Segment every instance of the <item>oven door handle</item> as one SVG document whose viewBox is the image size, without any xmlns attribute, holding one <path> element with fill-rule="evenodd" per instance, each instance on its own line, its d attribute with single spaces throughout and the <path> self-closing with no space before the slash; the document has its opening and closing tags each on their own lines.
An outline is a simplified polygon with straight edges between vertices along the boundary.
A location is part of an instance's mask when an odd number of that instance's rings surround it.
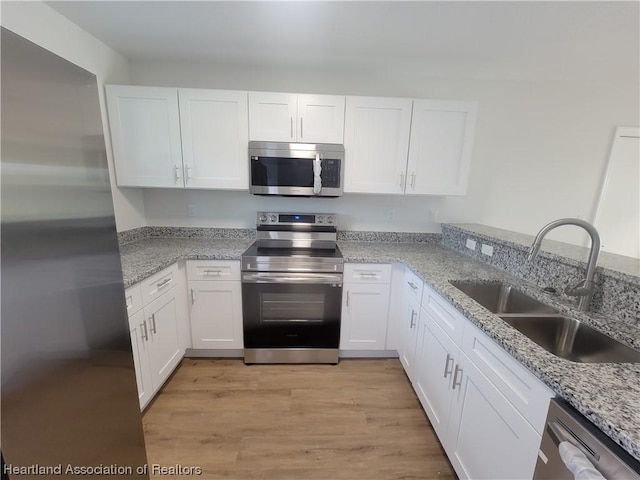
<svg viewBox="0 0 640 480">
<path fill-rule="evenodd" d="M 242 283 L 266 283 L 289 284 L 329 284 L 338 286 L 342 286 L 343 276 L 339 274 L 307 273 L 302 274 L 296 273 L 267 273 L 263 272 L 251 273 L 242 273 Z"/>
</svg>

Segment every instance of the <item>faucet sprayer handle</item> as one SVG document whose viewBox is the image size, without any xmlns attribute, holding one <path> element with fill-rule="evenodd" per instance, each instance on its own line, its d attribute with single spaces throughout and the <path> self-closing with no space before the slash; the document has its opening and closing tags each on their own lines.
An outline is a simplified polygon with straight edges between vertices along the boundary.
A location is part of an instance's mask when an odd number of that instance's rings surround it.
<svg viewBox="0 0 640 480">
<path fill-rule="evenodd" d="M 588 282 L 584 279 L 572 286 L 567 286 L 564 290 L 565 294 L 572 296 L 576 296 L 580 297 L 590 295 L 593 291 L 593 282 Z"/>
</svg>

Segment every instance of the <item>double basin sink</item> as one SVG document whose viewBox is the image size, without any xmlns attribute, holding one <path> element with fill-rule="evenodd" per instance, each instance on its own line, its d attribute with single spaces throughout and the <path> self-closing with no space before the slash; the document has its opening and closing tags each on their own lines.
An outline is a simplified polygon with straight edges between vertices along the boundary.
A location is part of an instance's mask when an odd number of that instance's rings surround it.
<svg viewBox="0 0 640 480">
<path fill-rule="evenodd" d="M 451 284 L 549 352 L 561 358 L 580 363 L 613 363 L 640 362 L 640 352 L 608 336 L 573 318 L 565 316 L 553 308 L 521 292 L 509 285 L 498 283 L 474 283 L 462 281 L 452 281 Z"/>
</svg>

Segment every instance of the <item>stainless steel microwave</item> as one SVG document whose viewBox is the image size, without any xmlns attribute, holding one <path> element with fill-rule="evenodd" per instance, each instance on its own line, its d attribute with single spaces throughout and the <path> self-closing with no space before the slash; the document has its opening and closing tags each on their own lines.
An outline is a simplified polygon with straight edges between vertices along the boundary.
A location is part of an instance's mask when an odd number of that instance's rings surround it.
<svg viewBox="0 0 640 480">
<path fill-rule="evenodd" d="M 259 195 L 302 196 L 311 197 L 336 197 L 342 195 L 343 189 L 344 145 L 335 144 L 312 144 L 251 141 L 249 145 L 249 193 Z"/>
</svg>

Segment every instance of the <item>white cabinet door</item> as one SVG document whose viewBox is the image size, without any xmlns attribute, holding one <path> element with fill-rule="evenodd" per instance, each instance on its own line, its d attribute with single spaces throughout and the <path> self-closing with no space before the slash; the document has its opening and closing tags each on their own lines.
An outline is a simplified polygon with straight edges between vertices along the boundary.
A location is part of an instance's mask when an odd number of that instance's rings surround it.
<svg viewBox="0 0 640 480">
<path fill-rule="evenodd" d="M 198 349 L 210 348 L 215 349 L 224 349 L 243 348 L 242 317 L 241 285 L 239 281 L 199 281 L 189 281 L 191 300 L 191 325 L 193 348 Z"/>
<path fill-rule="evenodd" d="M 131 339 L 132 349 L 140 407 L 142 409 L 146 406 L 153 396 L 154 390 L 152 381 L 151 370 L 149 359 L 149 326 L 145 318 L 142 309 L 129 317 L 130 335 Z"/>
<path fill-rule="evenodd" d="M 352 283 L 344 283 L 341 329 L 340 349 L 347 350 L 384 350 L 385 346 L 390 292 L 390 284 Z"/>
<path fill-rule="evenodd" d="M 185 187 L 192 188 L 233 189 L 248 189 L 248 126 L 247 93 L 239 91 L 207 90 L 200 89 L 178 89 L 179 100 Z"/>
<path fill-rule="evenodd" d="M 120 186 L 155 187 L 183 187 L 181 140 L 177 90 L 172 88 L 107 85 L 106 93 L 117 183 Z"/>
<path fill-rule="evenodd" d="M 345 170 L 344 193 L 353 193 L 403 194 L 405 190 L 407 158 L 410 132 L 412 104 L 410 99 L 363 97 L 347 97 L 346 103 L 344 136 L 345 158 Z"/>
<path fill-rule="evenodd" d="M 343 143 L 345 96 L 258 92 L 249 92 L 249 139 L 253 141 L 271 141 L 315 143 Z"/>
<path fill-rule="evenodd" d="M 454 392 L 451 388 L 454 369 L 459 352 L 459 348 L 451 338 L 435 323 L 426 310 L 422 309 L 420 319 L 420 327 L 417 346 L 414 388 L 422 405 L 425 410 L 434 429 L 442 442 L 446 438 L 448 422 L 451 405 L 451 400 Z"/>
<path fill-rule="evenodd" d="M 297 100 L 297 114 L 298 118 L 297 127 L 297 141 L 307 143 L 329 143 L 342 144 L 344 137 L 344 128 L 345 96 L 319 95 L 299 94 Z"/>
<path fill-rule="evenodd" d="M 149 331 L 149 357 L 151 369 L 152 383 L 156 389 L 160 387 L 182 358 L 182 351 L 179 340 L 179 327 L 177 315 L 177 288 L 172 288 L 144 308 L 145 315 Z"/>
<path fill-rule="evenodd" d="M 411 126 L 411 138 L 408 158 L 406 194 L 464 195 L 466 191 L 474 132 L 476 112 L 476 104 L 472 102 L 460 102 L 433 100 L 414 100 Z"/>
<path fill-rule="evenodd" d="M 249 109 L 249 139 L 255 141 L 295 142 L 296 138 L 297 95 L 286 93 L 254 92 L 248 93 Z"/>
<path fill-rule="evenodd" d="M 413 384 L 414 381 L 415 357 L 418 333 L 418 324 L 420 309 L 420 301 L 410 295 L 405 295 L 405 299 L 404 308 L 402 313 L 401 326 L 402 344 L 399 352 L 399 357 L 402 364 L 408 377 Z"/>
<path fill-rule="evenodd" d="M 498 480 L 531 479 L 535 467 L 541 436 L 473 363 L 464 354 L 460 353 L 456 369 L 454 383 L 454 399 L 451 409 L 447 439 L 443 443 L 456 472 L 460 478 Z"/>
</svg>

